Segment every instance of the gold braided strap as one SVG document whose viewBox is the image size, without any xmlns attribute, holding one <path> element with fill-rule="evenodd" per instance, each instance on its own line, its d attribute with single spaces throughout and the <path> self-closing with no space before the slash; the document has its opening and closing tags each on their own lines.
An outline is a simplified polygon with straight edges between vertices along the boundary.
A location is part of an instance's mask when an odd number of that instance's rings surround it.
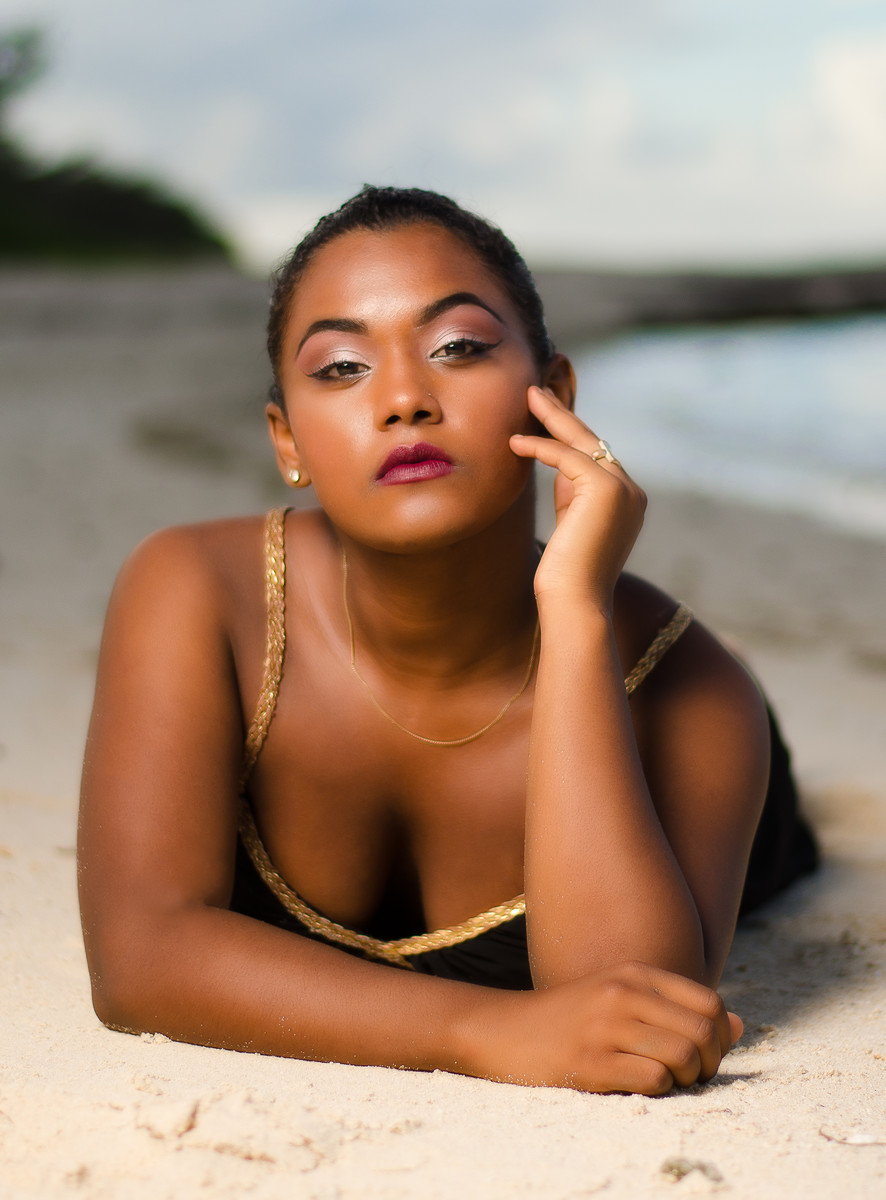
<svg viewBox="0 0 886 1200">
<path fill-rule="evenodd" d="M 495 907 L 458 925 L 392 941 L 385 941 L 352 930 L 317 913 L 287 884 L 275 869 L 260 838 L 250 806 L 245 798 L 241 804 L 240 823 L 240 837 L 259 875 L 283 907 L 311 932 L 328 941 L 358 950 L 370 958 L 413 969 L 408 957 L 456 945 L 525 913 L 525 899 L 520 896 L 509 902 Z"/>
<path fill-rule="evenodd" d="M 241 791 L 263 746 L 276 706 L 285 650 L 285 560 L 284 537 L 285 518 L 288 508 L 282 507 L 269 512 L 266 519 L 264 538 L 264 553 L 267 613 L 267 638 L 262 683 L 255 711 L 245 740 L 240 782 Z"/>
<path fill-rule="evenodd" d="M 625 679 L 625 688 L 628 695 L 632 694 L 668 650 L 686 630 L 693 619 L 693 613 L 686 605 L 681 603 L 668 623 L 658 633 L 647 650 Z"/>
</svg>

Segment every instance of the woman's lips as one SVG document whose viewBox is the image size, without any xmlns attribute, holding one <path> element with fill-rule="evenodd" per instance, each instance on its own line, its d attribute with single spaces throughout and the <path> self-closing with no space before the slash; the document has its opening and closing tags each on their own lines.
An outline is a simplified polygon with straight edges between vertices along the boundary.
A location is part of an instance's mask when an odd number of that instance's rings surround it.
<svg viewBox="0 0 886 1200">
<path fill-rule="evenodd" d="M 454 464 L 445 452 L 430 444 L 421 442 L 414 444 L 397 446 L 384 461 L 376 476 L 376 481 L 384 485 L 421 482 L 445 476 L 454 471 Z"/>
</svg>

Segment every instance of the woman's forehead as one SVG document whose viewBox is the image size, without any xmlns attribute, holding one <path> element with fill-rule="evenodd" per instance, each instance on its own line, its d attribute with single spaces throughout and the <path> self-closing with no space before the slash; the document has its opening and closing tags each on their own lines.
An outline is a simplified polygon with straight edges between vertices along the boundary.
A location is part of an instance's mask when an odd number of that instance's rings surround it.
<svg viewBox="0 0 886 1200">
<path fill-rule="evenodd" d="M 498 277 L 462 238 L 436 224 L 421 223 L 380 230 L 354 230 L 341 235 L 317 250 L 295 290 L 289 315 L 291 321 L 313 320 L 317 315 L 326 316 L 358 312 L 368 318 L 377 307 L 421 310 L 436 299 L 457 292 L 474 292 L 510 309 L 508 294 Z"/>
</svg>

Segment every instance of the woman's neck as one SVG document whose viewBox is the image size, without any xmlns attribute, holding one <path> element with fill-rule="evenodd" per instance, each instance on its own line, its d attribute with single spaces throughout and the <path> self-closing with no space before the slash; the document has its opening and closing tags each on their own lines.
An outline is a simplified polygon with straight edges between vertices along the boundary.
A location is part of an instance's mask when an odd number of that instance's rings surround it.
<svg viewBox="0 0 886 1200">
<path fill-rule="evenodd" d="M 331 530 L 342 546 L 342 619 L 351 625 L 359 657 L 384 667 L 385 672 L 417 683 L 482 677 L 526 663 L 537 617 L 532 585 L 538 556 L 531 509 L 529 515 L 511 512 L 489 529 L 464 541 L 432 551 L 402 554 L 374 550 Z"/>
</svg>

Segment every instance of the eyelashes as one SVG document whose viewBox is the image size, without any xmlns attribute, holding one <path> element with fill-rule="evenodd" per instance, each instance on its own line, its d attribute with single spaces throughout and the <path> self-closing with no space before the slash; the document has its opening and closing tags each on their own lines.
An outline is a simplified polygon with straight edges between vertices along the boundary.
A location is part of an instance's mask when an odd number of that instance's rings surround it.
<svg viewBox="0 0 886 1200">
<path fill-rule="evenodd" d="M 458 359 L 477 356 L 496 348 L 501 342 L 488 342 L 476 337 L 460 336 L 462 337 L 451 338 L 431 354 L 431 358 L 439 361 L 441 358 Z"/>
<path fill-rule="evenodd" d="M 315 370 L 309 373 L 309 377 L 320 380 L 331 379 L 338 380 L 355 378 L 368 369 L 366 365 L 353 360 L 345 359 L 336 359 L 323 364 Z"/>
<path fill-rule="evenodd" d="M 500 346 L 501 340 L 492 342 L 473 336 L 449 337 L 428 356 L 435 362 L 445 361 L 455 363 L 480 357 Z M 370 369 L 368 364 L 355 359 L 343 357 L 329 359 L 308 374 L 310 378 L 319 380 L 338 381 L 352 380 L 360 377 Z"/>
</svg>

